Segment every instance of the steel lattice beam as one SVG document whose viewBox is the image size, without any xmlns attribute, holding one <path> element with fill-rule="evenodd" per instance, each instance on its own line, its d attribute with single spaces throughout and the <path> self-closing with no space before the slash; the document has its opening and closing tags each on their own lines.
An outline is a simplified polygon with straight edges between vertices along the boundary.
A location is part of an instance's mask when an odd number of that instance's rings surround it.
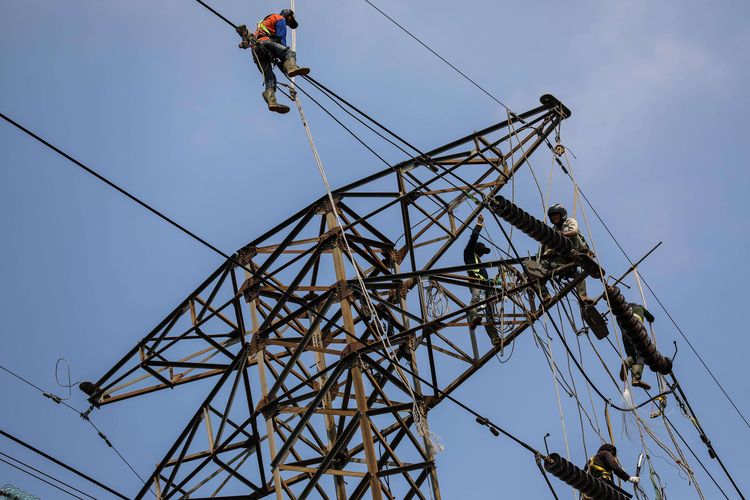
<svg viewBox="0 0 750 500">
<path fill-rule="evenodd" d="M 210 378 L 215 384 L 136 497 L 141 499 L 152 486 L 160 498 L 187 497 L 259 498 L 270 495 L 295 498 L 314 493 L 323 498 L 426 498 L 429 486 L 440 497 L 431 443 L 416 430 L 412 397 L 375 333 L 385 332 L 399 363 L 410 370 L 409 383 L 425 415 L 492 358 L 501 347 L 493 347 L 483 335 L 470 334 L 465 319 L 469 286 L 478 287 L 467 277 L 454 246 L 493 197 L 499 193 L 570 112 L 548 94 L 538 107 L 333 191 L 340 227 L 326 196 L 321 198 L 243 247 L 234 256 L 246 269 L 230 261 L 223 263 L 96 383 L 90 401 L 100 407 Z M 539 317 L 518 258 L 486 263 L 498 270 L 500 299 L 484 301 L 493 308 L 504 345 L 509 344 Z M 437 315 L 423 289 L 427 279 L 443 290 L 448 307 Z M 355 278 L 354 265 L 363 276 L 364 290 Z M 576 279 L 565 286 L 556 301 L 575 286 Z M 366 293 L 375 308 L 371 312 L 363 299 Z M 352 254 L 345 252 L 344 233 Z"/>
</svg>

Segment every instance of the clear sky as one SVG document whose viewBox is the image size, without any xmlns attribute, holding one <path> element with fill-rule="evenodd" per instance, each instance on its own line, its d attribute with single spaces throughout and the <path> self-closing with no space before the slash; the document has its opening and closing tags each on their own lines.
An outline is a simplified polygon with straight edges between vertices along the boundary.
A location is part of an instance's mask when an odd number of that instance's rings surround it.
<svg viewBox="0 0 750 500">
<path fill-rule="evenodd" d="M 746 145 L 750 46 L 748 2 L 676 0 L 615 2 L 380 0 L 376 3 L 518 112 L 535 106 L 542 93 L 553 93 L 574 112 L 563 128 L 562 140 L 574 154 L 578 182 L 633 258 L 664 242 L 640 269 L 742 411 L 750 416 L 745 354 L 750 346 L 744 321 L 748 249 Z M 269 115 L 262 104 L 260 76 L 230 28 L 192 0 L 109 0 L 0 0 L 0 110 L 158 207 L 229 253 L 324 193 L 297 115 Z M 55 385 L 54 361 L 64 356 L 71 365 L 73 381 L 98 377 L 142 337 L 219 264 L 221 259 L 8 125 L 0 123 L 0 312 L 3 318 L 0 362 L 46 389 L 65 393 Z M 313 69 L 314 76 L 378 117 L 420 148 L 428 149 L 505 118 L 504 110 L 361 1 L 299 0 L 299 61 Z M 494 438 L 462 411 L 445 403 L 429 414 L 433 429 L 445 446 L 437 462 L 444 498 L 546 498 L 549 494 L 530 456 L 510 441 Z M 548 431 L 550 448 L 566 454 L 556 396 L 545 360 L 530 336 L 524 336 L 509 363 L 488 365 L 455 394 L 538 448 Z M 138 480 L 78 417 L 0 371 L 3 406 L 0 426 L 129 494 L 138 491 Z M 152 471 L 206 391 L 198 385 L 106 408 L 94 414 L 94 420 L 142 475 Z M 671 355 L 673 339 L 680 345 L 675 370 L 715 446 L 745 492 L 750 491 L 746 455 L 750 433 L 655 302 L 648 297 L 661 347 Z M 309 102 L 305 107 L 332 185 L 342 185 L 383 167 Z M 250 24 L 289 5 L 265 1 L 215 0 L 212 4 L 234 22 Z M 602 227 L 590 219 L 598 255 L 613 275 L 624 271 L 628 265 Z M 44 498 L 59 498 L 59 492 L 0 463 L 0 484 L 11 483 Z M 696 498 L 695 492 L 667 461 L 653 457 L 671 498 Z M 562 401 L 572 460 L 581 465 L 586 459 L 574 404 Z M 698 455 L 718 478 L 722 475 L 673 401 L 668 411 Z M 615 437 L 625 469 L 633 470 L 638 444 L 622 434 L 622 417 L 614 415 Z M 0 449 L 82 487 L 82 483 L 2 439 Z M 539 217 L 542 211 L 535 186 L 526 177 L 518 196 L 519 203 Z M 571 206 L 574 191 L 558 170 L 553 179 L 553 198 Z M 593 357 L 592 372 L 614 401 L 621 398 Z M 689 454 L 707 499 L 722 497 Z M 532 165 L 543 180 L 550 174 L 548 154 Z M 375 143 L 389 161 L 400 161 L 399 153 Z M 84 409 L 84 395 L 74 390 L 70 404 Z M 571 495 L 556 479 L 552 480 L 562 498 Z M 554 353 L 564 361 L 562 346 L 553 344 Z M 586 433 L 589 449 L 597 439 Z"/>
</svg>

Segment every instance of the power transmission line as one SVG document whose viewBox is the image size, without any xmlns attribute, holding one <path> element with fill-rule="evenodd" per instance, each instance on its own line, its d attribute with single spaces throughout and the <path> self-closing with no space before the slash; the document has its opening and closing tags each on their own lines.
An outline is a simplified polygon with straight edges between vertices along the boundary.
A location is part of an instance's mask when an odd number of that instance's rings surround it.
<svg viewBox="0 0 750 500">
<path fill-rule="evenodd" d="M 747 427 L 750 429 L 750 422 L 739 408 L 715 375 L 692 344 L 669 311 L 641 274 L 644 283 L 662 309 L 668 317 L 697 358 Z M 363 0 L 399 28 L 455 71 L 497 103 L 504 107 L 508 112 L 514 115 L 513 111 L 495 96 L 446 59 L 377 6 L 370 0 Z M 576 184 L 582 196 L 619 249 L 632 266 L 633 262 L 627 253 L 598 213 L 581 188 Z M 567 170 L 558 159 L 558 163 L 569 177 L 573 180 Z M 548 147 L 553 147 L 548 142 Z"/>
<path fill-rule="evenodd" d="M 72 493 L 57 485 L 37 475 L 14 464 L 4 459 L 0 458 L 0 462 L 4 463 L 24 473 L 57 489 L 70 496 L 81 500 L 85 500 L 84 498 Z"/>
<path fill-rule="evenodd" d="M 81 494 L 94 500 L 96 500 L 96 498 L 78 489 L 73 486 L 46 473 L 18 459 L 4 453 L 0 452 L 0 455 L 23 466 L 36 472 L 73 490 Z"/>
<path fill-rule="evenodd" d="M 1 429 L 0 430 L 0 434 L 33 452 L 56 464 L 97 486 L 122 499 L 126 500 L 129 498 L 110 487 L 107 486 L 77 469 L 57 459 L 26 442 Z"/>
<path fill-rule="evenodd" d="M 57 395 L 47 392 L 20 375 L 4 366 L 0 364 L 0 369 L 6 372 L 22 382 L 42 393 L 44 397 L 50 399 L 54 402 L 62 405 L 79 415 L 85 421 L 96 431 L 98 435 L 118 456 L 135 475 L 141 482 L 145 483 L 145 481 L 140 475 L 109 439 L 91 420 L 87 412 L 81 412 L 63 400 Z"/>
</svg>

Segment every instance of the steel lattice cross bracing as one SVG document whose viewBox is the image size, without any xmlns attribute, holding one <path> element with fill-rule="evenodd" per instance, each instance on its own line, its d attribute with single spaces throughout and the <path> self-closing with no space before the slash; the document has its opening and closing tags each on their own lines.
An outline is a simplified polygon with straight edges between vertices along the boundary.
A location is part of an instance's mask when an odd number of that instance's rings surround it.
<svg viewBox="0 0 750 500">
<path fill-rule="evenodd" d="M 184 427 L 135 498 L 143 498 L 152 487 L 159 498 L 260 497 L 301 498 L 310 495 L 326 498 L 441 498 L 430 434 L 417 430 L 411 391 L 416 395 L 418 410 L 426 415 L 537 319 L 529 284 L 517 259 L 487 262 L 500 275 L 495 297 L 477 305 L 491 308 L 502 343 L 493 347 L 483 329 L 470 333 L 466 320 L 470 283 L 465 266 L 446 254 L 455 244 L 460 248 L 477 216 L 510 181 L 570 112 L 552 96 L 544 95 L 538 107 L 333 191 L 340 227 L 326 195 L 246 245 L 211 274 L 130 351 L 92 386 L 90 401 L 98 408 L 208 378 L 214 384 L 192 416 L 170 415 Z M 399 364 L 407 370 L 410 388 L 406 386 L 376 333 L 385 333 Z M 446 304 L 436 313 L 425 287 L 439 289 Z M 577 284 L 573 279 L 552 301 L 557 300 Z M 344 231 L 353 255 L 351 260 L 341 239 Z M 360 271 L 366 290 L 362 289 L 352 266 Z M 363 294 L 367 294 L 375 311 L 369 309 Z"/>
</svg>

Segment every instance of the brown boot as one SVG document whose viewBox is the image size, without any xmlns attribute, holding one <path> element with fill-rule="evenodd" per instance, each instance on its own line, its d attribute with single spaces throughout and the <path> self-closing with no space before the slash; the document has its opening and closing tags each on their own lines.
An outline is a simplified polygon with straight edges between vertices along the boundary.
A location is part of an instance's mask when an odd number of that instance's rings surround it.
<svg viewBox="0 0 750 500">
<path fill-rule="evenodd" d="M 643 389 L 647 391 L 651 389 L 651 386 L 648 384 L 639 379 L 633 379 L 632 384 L 634 387 L 638 387 Z"/>
<path fill-rule="evenodd" d="M 274 90 L 265 90 L 262 94 L 265 101 L 268 105 L 268 110 L 282 114 L 288 113 L 291 109 L 287 106 L 282 104 L 277 103 Z"/>
<path fill-rule="evenodd" d="M 310 69 L 305 67 L 298 67 L 296 61 L 296 57 L 289 57 L 284 61 L 283 66 L 283 70 L 285 74 L 291 78 L 297 76 L 303 76 L 309 74 Z"/>
<path fill-rule="evenodd" d="M 592 305 L 597 301 L 587 295 L 581 295 L 579 298 L 580 302 L 584 305 Z"/>
<path fill-rule="evenodd" d="M 626 379 L 626 366 L 624 362 L 621 365 L 620 371 L 619 374 L 620 380 L 624 382 Z"/>
</svg>

